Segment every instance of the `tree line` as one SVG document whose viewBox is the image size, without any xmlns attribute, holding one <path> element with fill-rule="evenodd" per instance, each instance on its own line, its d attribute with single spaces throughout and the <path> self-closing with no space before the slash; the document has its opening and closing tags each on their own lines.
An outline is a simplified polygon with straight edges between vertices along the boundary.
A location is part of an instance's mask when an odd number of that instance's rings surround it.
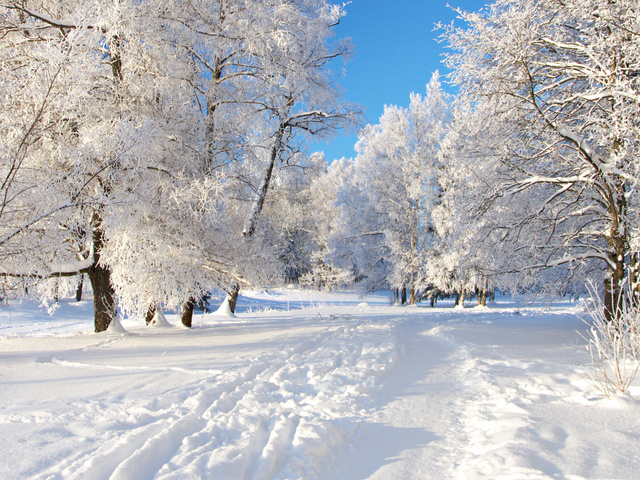
<svg viewBox="0 0 640 480">
<path fill-rule="evenodd" d="M 623 310 L 625 302 L 637 303 L 639 255 L 638 159 L 640 80 L 640 4 L 631 0 L 497 0 L 478 13 L 458 11 L 459 22 L 440 26 L 441 40 L 448 48 L 444 61 L 451 70 L 450 81 L 459 89 L 454 98 L 445 95 L 436 74 L 429 84 L 425 98 L 413 94 L 408 108 L 387 107 L 377 124 L 361 131 L 356 158 L 333 163 L 327 175 L 334 176 L 336 211 L 324 251 L 325 262 L 346 269 L 369 290 L 382 286 L 407 290 L 409 303 L 441 293 L 456 293 L 462 302 L 467 293 L 478 293 L 482 303 L 490 286 L 517 291 L 534 291 L 560 295 L 584 293 L 588 280 L 601 285 L 605 315 L 609 320 Z"/>
</svg>

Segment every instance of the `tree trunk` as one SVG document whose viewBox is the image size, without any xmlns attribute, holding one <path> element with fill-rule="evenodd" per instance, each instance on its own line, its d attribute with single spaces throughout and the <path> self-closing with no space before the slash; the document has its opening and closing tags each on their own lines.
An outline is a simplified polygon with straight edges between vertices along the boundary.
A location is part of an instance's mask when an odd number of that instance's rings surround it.
<svg viewBox="0 0 640 480">
<path fill-rule="evenodd" d="M 82 300 L 82 295 L 84 283 L 84 274 L 81 273 L 79 277 L 78 286 L 77 284 L 76 291 L 76 301 L 79 302 Z"/>
<path fill-rule="evenodd" d="M 152 302 L 149 307 L 147 313 L 146 312 L 145 319 L 146 325 L 148 325 L 152 322 L 156 312 L 156 306 L 154 302 Z"/>
<path fill-rule="evenodd" d="M 183 304 L 182 309 L 181 317 L 181 321 L 183 325 L 190 328 L 192 327 L 193 311 L 194 311 L 195 299 L 192 297 Z"/>
<path fill-rule="evenodd" d="M 407 301 L 407 289 L 406 287 L 402 287 L 401 292 L 401 304 L 404 305 Z"/>
<path fill-rule="evenodd" d="M 256 228 L 258 219 L 262 211 L 264 203 L 269 187 L 276 161 L 281 151 L 285 128 L 282 124 L 276 133 L 270 154 L 270 161 L 264 174 L 259 188 L 256 192 L 254 200 L 250 214 L 246 222 L 242 233 L 244 237 L 249 238 L 253 236 Z"/>
<path fill-rule="evenodd" d="M 638 270 L 640 266 L 640 259 L 638 253 L 633 253 L 630 260 L 629 275 L 630 289 L 632 293 L 632 298 L 631 300 L 636 308 L 640 307 L 640 276 Z"/>
<path fill-rule="evenodd" d="M 483 277 L 482 284 L 478 292 L 478 305 L 483 307 L 486 306 L 487 297 L 488 283 L 488 279 L 487 277 Z"/>
<path fill-rule="evenodd" d="M 455 295 L 455 306 L 457 307 L 459 305 L 460 301 L 460 296 L 459 292 L 456 292 Z"/>
<path fill-rule="evenodd" d="M 486 307 L 487 298 L 488 294 L 488 277 L 485 277 L 484 279 L 483 292 L 483 301 L 482 306 L 484 306 Z"/>
<path fill-rule="evenodd" d="M 116 308 L 115 293 L 110 278 L 111 274 L 110 269 L 99 265 L 94 265 L 88 270 L 88 275 L 93 289 L 94 309 L 94 319 L 95 333 L 106 331 L 116 315 Z"/>
<path fill-rule="evenodd" d="M 111 273 L 110 268 L 100 264 L 100 252 L 104 245 L 104 233 L 102 229 L 102 220 L 99 213 L 95 212 L 92 217 L 93 237 L 93 264 L 88 271 L 88 275 L 93 289 L 94 309 L 94 320 L 95 332 L 99 332 L 106 331 L 114 318 L 116 317 L 116 307 L 115 292 L 111 282 Z"/>
<path fill-rule="evenodd" d="M 415 273 L 412 272 L 410 281 L 409 292 L 409 305 L 416 305 L 417 301 L 417 292 L 415 286 Z"/>
<path fill-rule="evenodd" d="M 604 316 L 607 321 L 611 321 L 621 313 L 624 292 L 623 291 L 623 285 L 625 273 L 625 267 L 622 255 L 610 254 L 610 260 L 615 265 L 615 269 L 610 267 L 607 278 L 605 279 L 604 310 Z"/>
<path fill-rule="evenodd" d="M 466 293 L 464 287 L 461 291 L 460 297 L 459 298 L 461 308 L 462 306 L 463 308 L 465 303 L 465 299 Z"/>
<path fill-rule="evenodd" d="M 228 294 L 228 302 L 231 313 L 235 314 L 240 287 L 237 283 L 232 286 L 230 293 L 229 291 Z"/>
</svg>

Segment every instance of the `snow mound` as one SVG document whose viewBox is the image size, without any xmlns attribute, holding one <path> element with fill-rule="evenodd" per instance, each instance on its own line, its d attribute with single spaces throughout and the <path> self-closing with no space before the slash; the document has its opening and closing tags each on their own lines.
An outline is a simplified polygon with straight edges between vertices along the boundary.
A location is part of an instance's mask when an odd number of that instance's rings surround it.
<svg viewBox="0 0 640 480">
<path fill-rule="evenodd" d="M 123 326 L 118 316 L 117 316 L 112 319 L 112 320 L 108 327 L 107 332 L 112 333 L 122 334 L 126 334 L 128 333 Z"/>
<path fill-rule="evenodd" d="M 232 313 L 230 308 L 228 295 L 223 302 L 215 312 L 213 312 L 213 315 L 217 317 L 236 318 L 236 314 Z"/>
<path fill-rule="evenodd" d="M 154 316 L 150 324 L 152 326 L 162 328 L 168 328 L 173 326 L 168 322 L 161 308 L 158 306 L 156 309 Z"/>
</svg>

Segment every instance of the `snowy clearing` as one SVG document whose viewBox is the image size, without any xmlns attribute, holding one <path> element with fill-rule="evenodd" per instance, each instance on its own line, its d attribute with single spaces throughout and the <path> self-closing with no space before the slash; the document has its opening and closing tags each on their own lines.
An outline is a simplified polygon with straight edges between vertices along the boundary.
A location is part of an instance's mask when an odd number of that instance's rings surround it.
<svg viewBox="0 0 640 480">
<path fill-rule="evenodd" d="M 64 300 L 52 318 L 27 299 L 0 312 L 0 440 L 0 478 L 23 479 L 406 479 L 635 479 L 640 468 L 640 415 L 638 382 L 630 397 L 600 399 L 581 374 L 589 358 L 577 330 L 585 331 L 575 304 L 561 303 L 548 307 L 519 305 L 505 298 L 487 308 L 452 309 L 446 302 L 439 308 L 390 306 L 387 294 L 360 298 L 354 294 L 280 290 L 242 295 L 237 316 L 203 313 L 194 318 L 195 328 L 143 326 L 141 320 L 123 320 L 127 333 L 92 333 L 92 303 Z M 172 325 L 179 323 L 174 315 L 166 315 Z"/>
</svg>

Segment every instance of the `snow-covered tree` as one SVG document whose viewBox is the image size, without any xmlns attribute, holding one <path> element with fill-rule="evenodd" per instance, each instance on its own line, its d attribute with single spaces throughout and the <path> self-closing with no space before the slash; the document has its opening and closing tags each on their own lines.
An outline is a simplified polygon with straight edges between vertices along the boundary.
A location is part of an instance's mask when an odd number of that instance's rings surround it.
<svg viewBox="0 0 640 480">
<path fill-rule="evenodd" d="M 625 277 L 637 283 L 637 251 L 635 247 L 638 227 L 636 195 L 639 163 L 635 154 L 639 137 L 638 104 L 640 60 L 639 20 L 636 1 L 568 0 L 499 0 L 479 13 L 458 12 L 468 28 L 447 27 L 444 36 L 454 50 L 446 61 L 454 69 L 453 80 L 461 89 L 460 100 L 472 108 L 485 110 L 483 128 L 503 138 L 502 144 L 481 159 L 492 164 L 481 208 L 504 213 L 499 222 L 502 242 L 513 245 L 525 258 L 518 269 L 538 270 L 556 266 L 565 278 L 583 277 L 599 262 L 606 267 L 605 304 L 610 317 L 619 303 Z"/>
<path fill-rule="evenodd" d="M 266 275 L 273 258 L 264 252 L 268 241 L 252 239 L 275 166 L 297 157 L 291 153 L 299 148 L 296 130 L 318 135 L 349 122 L 354 109 L 342 104 L 327 64 L 348 52 L 345 42 L 331 42 L 332 28 L 344 14 L 343 8 L 316 0 L 201 0 L 157 2 L 55 2 L 38 0 L 7 3 L 0 15 L 3 79 L 1 95 L 13 108 L 2 113 L 4 204 L 1 215 L 0 258 L 5 278 L 43 278 L 88 272 L 94 291 L 97 332 L 106 329 L 116 312 L 116 293 L 124 310 L 142 312 L 158 304 L 191 306 L 198 295 L 213 285 L 239 285 Z"/>
<path fill-rule="evenodd" d="M 358 261 L 358 269 L 362 274 L 369 269 L 376 269 L 385 263 L 390 267 L 383 281 L 392 288 L 407 288 L 409 292 L 409 304 L 416 304 L 418 287 L 424 286 L 425 269 L 434 234 L 432 212 L 439 200 L 438 173 L 438 153 L 448 119 L 447 95 L 441 89 L 439 76 L 436 72 L 427 86 L 426 96 L 412 94 L 409 108 L 386 106 L 379 124 L 367 126 L 360 135 L 356 148 L 358 154 L 354 161 L 352 187 L 358 191 L 349 203 L 345 202 L 345 208 L 356 208 L 350 215 L 369 220 L 356 231 L 357 222 L 351 223 L 343 233 L 343 239 L 358 244 L 373 242 L 377 244 L 375 257 L 365 259 L 369 266 Z"/>
<path fill-rule="evenodd" d="M 145 6 L 135 2 L 60 2 L 11 2 L 2 9 L 2 50 L 8 75 L 3 83 L 3 97 L 13 102 L 13 118 L 3 118 L 2 127 L 10 132 L 5 145 L 11 180 L 12 185 L 22 185 L 18 195 L 9 195 L 30 218 L 22 218 L 19 234 L 12 237 L 20 242 L 21 251 L 31 252 L 23 265 L 7 264 L 2 268 L 8 275 L 23 274 L 39 277 L 76 274 L 86 269 L 94 291 L 96 331 L 105 330 L 116 313 L 111 267 L 101 260 L 107 226 L 118 218 L 121 206 L 130 201 L 130 193 L 140 186 L 141 176 L 153 170 L 157 173 L 163 169 L 174 123 L 164 116 L 167 112 L 182 111 L 180 103 L 170 106 L 163 104 L 162 68 L 172 56 L 157 50 L 150 33 L 155 31 Z M 28 179 L 35 172 L 44 179 L 38 182 Z M 43 242 L 32 244 L 33 236 L 43 238 Z M 42 207 L 48 202 L 53 202 L 42 214 Z M 51 213 L 64 211 L 64 218 Z"/>
</svg>

